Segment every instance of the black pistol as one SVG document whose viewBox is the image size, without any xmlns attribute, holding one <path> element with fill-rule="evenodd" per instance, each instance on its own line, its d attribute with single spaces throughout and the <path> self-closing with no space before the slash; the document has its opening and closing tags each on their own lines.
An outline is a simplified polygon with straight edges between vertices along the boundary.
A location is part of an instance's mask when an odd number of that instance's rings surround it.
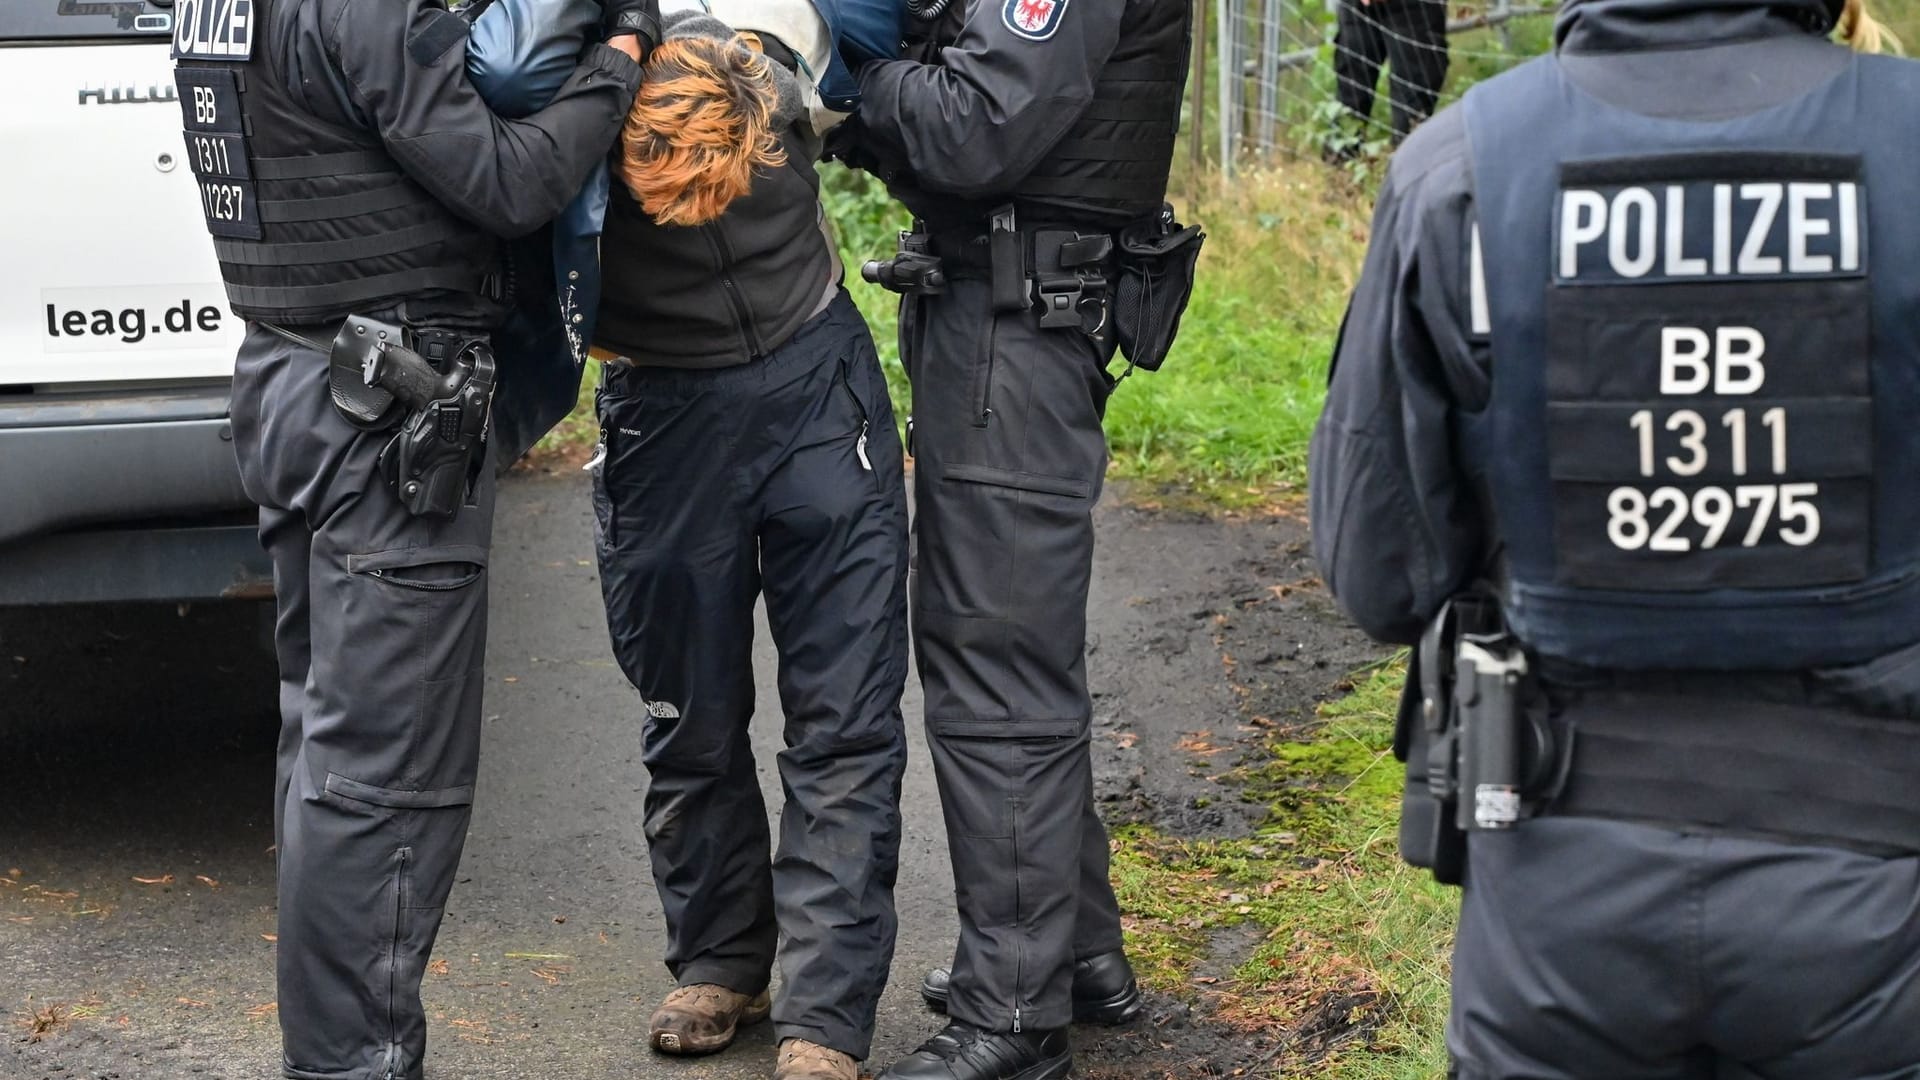
<svg viewBox="0 0 1920 1080">
<path fill-rule="evenodd" d="M 484 454 L 495 384 L 495 360 L 485 340 L 470 340 L 453 352 L 442 370 L 409 347 L 401 327 L 355 316 L 348 318 L 335 342 L 336 363 L 357 359 L 365 386 L 388 392 L 409 411 L 398 432 L 380 455 L 380 467 L 399 500 L 416 516 L 451 518 L 464 505 L 469 485 Z"/>
</svg>

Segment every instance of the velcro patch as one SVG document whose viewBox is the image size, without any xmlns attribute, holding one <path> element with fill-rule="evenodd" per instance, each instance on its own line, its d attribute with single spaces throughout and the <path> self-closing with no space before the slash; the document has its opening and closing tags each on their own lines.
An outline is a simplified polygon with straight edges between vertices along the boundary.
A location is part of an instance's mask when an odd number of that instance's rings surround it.
<svg viewBox="0 0 1920 1080">
<path fill-rule="evenodd" d="M 471 28 L 465 20 L 447 10 L 429 12 L 427 22 L 407 39 L 407 46 L 410 57 L 416 63 L 425 67 L 433 67 L 455 47 L 466 43 Z"/>
<path fill-rule="evenodd" d="M 1008 29 L 1017 35 L 1035 41 L 1045 41 L 1054 36 L 1064 18 L 1069 0 L 1004 0 L 1003 20 Z"/>
</svg>

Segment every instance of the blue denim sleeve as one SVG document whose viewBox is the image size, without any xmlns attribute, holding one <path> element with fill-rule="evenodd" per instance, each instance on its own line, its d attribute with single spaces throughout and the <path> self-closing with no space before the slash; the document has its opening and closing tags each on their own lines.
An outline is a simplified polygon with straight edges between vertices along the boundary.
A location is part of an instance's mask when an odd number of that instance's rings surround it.
<svg viewBox="0 0 1920 1080">
<path fill-rule="evenodd" d="M 475 20 L 468 43 L 467 66 L 469 77 L 493 111 L 506 118 L 521 118 L 546 106 L 576 68 L 581 53 L 590 45 L 602 15 L 598 0 L 496 0 Z"/>
</svg>

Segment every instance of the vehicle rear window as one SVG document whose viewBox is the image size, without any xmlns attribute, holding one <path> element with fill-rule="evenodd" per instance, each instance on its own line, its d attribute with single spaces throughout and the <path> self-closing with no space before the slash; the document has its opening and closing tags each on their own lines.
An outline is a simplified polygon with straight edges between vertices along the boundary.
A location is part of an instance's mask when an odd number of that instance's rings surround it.
<svg viewBox="0 0 1920 1080">
<path fill-rule="evenodd" d="M 172 29 L 172 3 L 159 4 L 137 0 L 0 0 L 0 43 L 68 39 L 124 39 L 147 38 L 167 41 Z"/>
</svg>

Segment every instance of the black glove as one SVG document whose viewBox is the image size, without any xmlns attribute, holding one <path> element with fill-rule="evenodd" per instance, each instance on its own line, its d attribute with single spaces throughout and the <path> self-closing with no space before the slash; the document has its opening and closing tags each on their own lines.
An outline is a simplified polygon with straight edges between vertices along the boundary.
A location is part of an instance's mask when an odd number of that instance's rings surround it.
<svg viewBox="0 0 1920 1080">
<path fill-rule="evenodd" d="M 605 39 L 610 40 L 623 34 L 635 34 L 639 40 L 640 62 L 645 63 L 650 53 L 662 40 L 659 0 L 603 0 Z"/>
</svg>

